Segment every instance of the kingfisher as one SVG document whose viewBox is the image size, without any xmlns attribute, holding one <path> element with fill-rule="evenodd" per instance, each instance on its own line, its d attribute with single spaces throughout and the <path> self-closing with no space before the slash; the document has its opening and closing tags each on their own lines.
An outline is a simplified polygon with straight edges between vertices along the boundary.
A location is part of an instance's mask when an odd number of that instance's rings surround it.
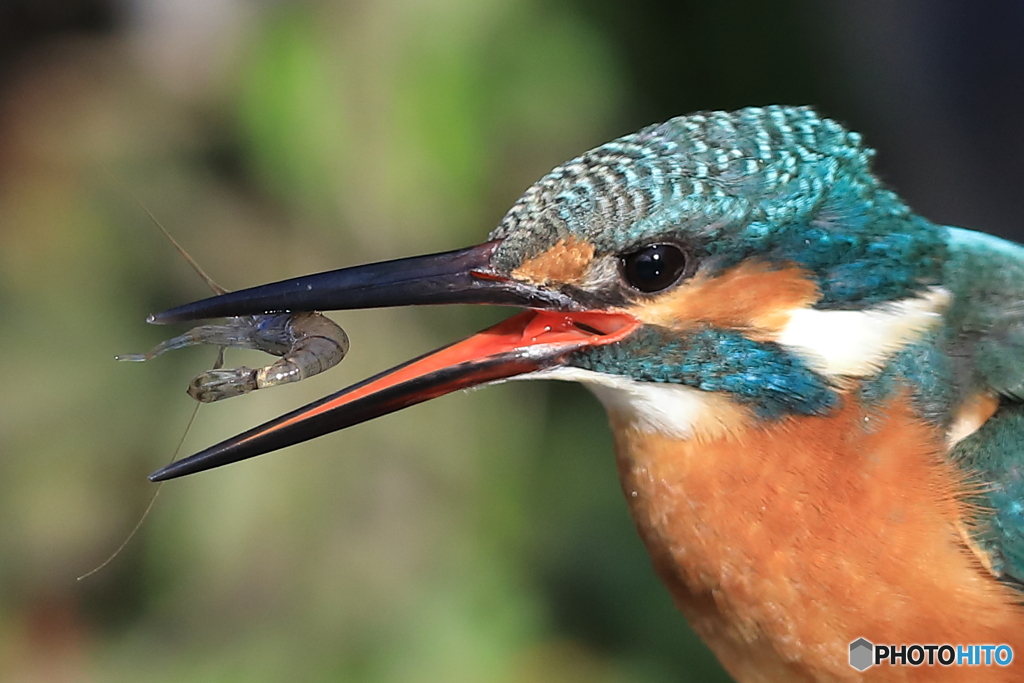
<svg viewBox="0 0 1024 683">
<path fill-rule="evenodd" d="M 872 172 L 873 152 L 857 133 L 807 107 L 770 106 L 684 115 L 602 145 L 556 168 L 528 189 L 482 245 L 324 272 L 207 298 L 149 317 L 158 324 L 215 317 L 432 304 L 494 304 L 525 309 L 501 323 L 361 382 L 162 468 L 149 478 L 160 482 L 281 449 L 460 389 L 514 379 L 570 380 L 587 384 L 608 411 L 623 493 L 655 569 L 688 621 L 737 681 L 1024 681 L 1024 664 L 870 662 L 866 668 L 854 667 L 850 644 L 1004 645 L 1024 661 L 1024 247 L 986 234 L 937 224 L 917 214 Z"/>
</svg>

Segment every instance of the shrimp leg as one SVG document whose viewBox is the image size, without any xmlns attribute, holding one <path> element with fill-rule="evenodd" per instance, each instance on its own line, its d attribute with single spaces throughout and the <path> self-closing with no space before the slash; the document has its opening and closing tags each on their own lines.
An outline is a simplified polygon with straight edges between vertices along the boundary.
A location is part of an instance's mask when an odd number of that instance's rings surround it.
<svg viewBox="0 0 1024 683">
<path fill-rule="evenodd" d="M 237 347 L 263 349 L 259 346 L 251 343 L 252 325 L 247 319 L 235 318 L 230 320 L 229 324 L 221 325 L 200 325 L 179 336 L 161 342 L 145 353 L 124 354 L 115 356 L 115 361 L 142 362 L 150 360 L 168 351 L 204 344 L 216 345 L 224 347 Z"/>
</svg>

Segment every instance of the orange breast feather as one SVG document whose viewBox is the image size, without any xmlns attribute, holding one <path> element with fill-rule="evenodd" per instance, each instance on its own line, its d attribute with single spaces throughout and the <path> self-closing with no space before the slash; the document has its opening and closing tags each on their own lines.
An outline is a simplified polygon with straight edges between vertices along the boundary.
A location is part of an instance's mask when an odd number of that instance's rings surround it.
<svg viewBox="0 0 1024 683">
<path fill-rule="evenodd" d="M 975 680 L 994 681 L 1024 680 L 1024 612 L 1017 602 L 1021 596 L 995 580 L 964 543 L 964 531 L 973 521 L 963 474 L 945 460 L 945 435 L 917 420 L 901 396 L 877 412 L 868 412 L 848 394 L 840 411 L 829 417 L 793 417 L 762 423 L 735 407 L 732 416 L 684 441 L 636 429 L 623 416 L 611 415 L 623 486 L 633 514 L 658 571 L 693 626 L 739 681 Z M 874 667 L 861 674 L 848 665 L 848 644 L 861 636 L 875 643 L 1008 643 L 1021 661 L 1008 667 Z"/>
</svg>

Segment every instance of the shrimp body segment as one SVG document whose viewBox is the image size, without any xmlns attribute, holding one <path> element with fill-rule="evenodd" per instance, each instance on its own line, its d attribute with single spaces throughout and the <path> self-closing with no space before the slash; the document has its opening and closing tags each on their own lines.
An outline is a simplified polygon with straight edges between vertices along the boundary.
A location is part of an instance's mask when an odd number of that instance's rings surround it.
<svg viewBox="0 0 1024 683">
<path fill-rule="evenodd" d="M 183 334 L 160 343 L 146 353 L 117 356 L 122 361 L 146 361 L 171 350 L 202 344 L 259 350 L 282 358 L 271 365 L 254 369 L 244 366 L 229 369 L 215 368 L 197 376 L 189 383 L 188 394 L 198 401 L 207 403 L 245 394 L 258 389 L 299 381 L 322 372 L 340 363 L 349 350 L 349 339 L 342 328 L 319 312 L 269 314 L 226 318 L 224 323 L 197 326 Z"/>
</svg>

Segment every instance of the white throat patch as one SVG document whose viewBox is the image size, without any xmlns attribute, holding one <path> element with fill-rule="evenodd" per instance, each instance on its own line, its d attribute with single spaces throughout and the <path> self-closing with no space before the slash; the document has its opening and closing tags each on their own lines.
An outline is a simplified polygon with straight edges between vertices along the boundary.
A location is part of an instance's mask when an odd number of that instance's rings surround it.
<svg viewBox="0 0 1024 683">
<path fill-rule="evenodd" d="M 514 379 L 549 379 L 580 382 L 586 385 L 602 403 L 609 413 L 625 419 L 634 427 L 645 432 L 654 432 L 681 439 L 693 437 L 697 425 L 717 420 L 715 412 L 717 396 L 691 387 L 675 384 L 637 381 L 623 376 L 603 373 L 572 367 L 561 366 L 520 376 Z"/>
</svg>

